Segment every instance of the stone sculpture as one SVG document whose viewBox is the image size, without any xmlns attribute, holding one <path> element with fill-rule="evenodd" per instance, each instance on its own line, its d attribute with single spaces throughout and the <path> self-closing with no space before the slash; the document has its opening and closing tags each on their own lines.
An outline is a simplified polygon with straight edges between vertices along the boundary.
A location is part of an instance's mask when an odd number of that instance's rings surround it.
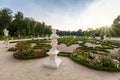
<svg viewBox="0 0 120 80">
<path fill-rule="evenodd" d="M 45 66 L 54 68 L 58 68 L 60 64 L 62 61 L 62 60 L 57 57 L 57 54 L 60 52 L 57 50 L 57 46 L 58 40 L 57 42 L 58 35 L 56 33 L 56 29 L 55 31 L 53 28 L 52 33 L 50 37 L 51 41 L 51 45 L 52 47 L 48 53 L 47 53 L 49 56 L 49 60 L 43 64 L 45 65 Z"/>
<path fill-rule="evenodd" d="M 9 47 L 9 38 L 8 40 L 9 31 L 5 28 L 3 31 L 3 32 L 5 36 L 4 44 L 6 44 L 6 47 Z"/>
</svg>

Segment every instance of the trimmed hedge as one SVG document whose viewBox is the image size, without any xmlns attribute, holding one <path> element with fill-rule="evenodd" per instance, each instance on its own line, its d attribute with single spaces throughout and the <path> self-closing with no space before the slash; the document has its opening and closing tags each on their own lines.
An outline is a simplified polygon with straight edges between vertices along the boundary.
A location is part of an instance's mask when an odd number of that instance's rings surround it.
<svg viewBox="0 0 120 80">
<path fill-rule="evenodd" d="M 59 38 L 58 40 L 58 44 L 64 43 L 65 44 L 68 46 L 72 45 L 73 44 L 77 44 L 78 42 L 79 41 L 75 38 L 70 37 L 68 38 Z"/>
<path fill-rule="evenodd" d="M 14 47 L 12 47 L 7 50 L 9 51 L 16 51 L 18 49 Z"/>
<path fill-rule="evenodd" d="M 24 56 L 20 56 L 19 54 L 19 56 L 15 54 L 13 54 L 14 57 L 18 59 L 28 60 L 29 59 L 41 58 L 46 57 L 49 55 L 47 54 L 41 54 L 37 56 L 31 55 L 27 56 L 29 55 Z M 65 52 L 61 52 L 57 55 L 59 56 L 70 57 L 70 56 L 72 53 Z"/>
<path fill-rule="evenodd" d="M 59 56 L 70 57 L 70 53 L 71 54 L 73 53 L 65 52 L 61 52 L 57 55 Z"/>
<path fill-rule="evenodd" d="M 41 58 L 49 56 L 47 55 L 49 54 L 45 54 L 35 55 L 31 55 L 27 56 L 29 55 L 24 56 L 20 56 L 20 55 L 13 54 L 14 57 L 18 59 L 26 60 L 31 59 Z"/>
<path fill-rule="evenodd" d="M 42 49 L 47 52 L 51 49 L 51 45 L 43 43 L 40 44 L 33 47 L 35 49 Z"/>
<path fill-rule="evenodd" d="M 101 67 L 96 65 L 95 64 L 90 62 L 87 58 L 83 58 L 82 56 L 78 56 L 82 58 L 78 58 L 77 55 L 75 55 L 71 54 L 70 57 L 73 61 L 74 61 L 87 67 L 92 69 L 105 71 L 112 72 L 120 72 L 120 67 L 118 68 L 105 67 Z"/>
<path fill-rule="evenodd" d="M 78 47 L 76 50 L 76 53 L 78 52 L 78 54 L 76 54 L 66 52 L 61 52 L 57 55 L 60 56 L 69 57 L 74 61 L 87 67 L 92 69 L 106 71 L 112 72 L 116 72 L 120 71 L 120 67 L 115 67 L 113 66 L 117 66 L 115 65 L 117 64 L 113 65 L 112 61 L 112 57 L 110 60 L 107 61 L 106 59 L 102 61 L 98 62 L 94 59 L 96 59 L 94 53 L 97 53 L 97 51 L 100 51 L 104 53 L 108 53 L 110 52 L 104 49 L 111 49 L 119 47 L 114 45 L 113 45 L 109 42 L 107 40 L 107 42 L 91 40 L 83 39 L 83 41 L 82 39 L 83 43 L 78 44 L 83 46 L 82 47 Z M 22 54 L 15 54 L 14 52 L 13 56 L 18 59 L 25 60 L 39 58 L 47 57 L 49 55 L 45 53 L 48 52 L 51 47 L 49 44 L 45 44 L 50 41 L 44 40 L 30 40 L 32 41 L 27 41 L 31 43 L 36 43 L 36 46 L 32 47 L 35 49 L 41 49 L 44 51 L 40 53 L 42 54 L 37 54 L 37 56 L 35 52 L 31 52 L 26 54 L 20 55 Z M 64 43 L 68 46 L 74 44 L 75 44 L 79 41 L 78 39 L 70 38 L 59 38 L 59 45 L 60 43 Z M 87 42 L 90 42 L 96 44 L 101 44 L 102 46 L 103 47 L 98 47 L 92 48 L 94 47 L 89 47 L 85 46 L 86 41 Z M 90 54 L 86 54 L 88 53 L 86 52 L 90 52 Z M 85 56 L 88 55 L 87 57 Z M 86 53 L 84 53 L 85 51 Z M 83 57 L 82 55 L 83 53 Z M 101 65 L 102 63 L 102 67 Z M 120 64 L 118 65 L 120 66 Z M 111 63 L 110 61 L 111 60 Z"/>
</svg>

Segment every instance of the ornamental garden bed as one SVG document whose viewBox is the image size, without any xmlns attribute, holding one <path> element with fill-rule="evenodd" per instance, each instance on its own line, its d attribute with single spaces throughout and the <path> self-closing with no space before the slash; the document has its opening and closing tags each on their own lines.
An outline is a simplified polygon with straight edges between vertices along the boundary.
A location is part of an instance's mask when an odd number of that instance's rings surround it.
<svg viewBox="0 0 120 80">
<path fill-rule="evenodd" d="M 98 70 L 106 71 L 113 72 L 119 72 L 120 70 L 120 66 L 119 68 L 120 64 L 118 61 L 111 59 L 113 58 L 106 57 L 102 57 L 99 59 L 94 60 L 86 58 L 87 57 L 83 57 L 79 55 L 80 56 L 72 54 L 71 53 L 70 57 L 72 60 L 78 63 L 93 69 Z"/>
<path fill-rule="evenodd" d="M 114 44 L 112 43 L 114 42 L 106 41 L 97 40 L 91 39 L 93 40 L 89 40 L 82 38 L 83 39 L 79 38 L 76 39 L 75 37 L 74 39 L 70 38 L 63 38 L 65 39 L 61 38 L 63 39 L 58 39 L 60 40 L 59 43 L 70 44 L 68 45 L 76 44 L 76 43 L 80 45 L 80 47 L 76 48 L 74 52 L 72 53 L 65 52 L 61 52 L 57 55 L 60 56 L 70 57 L 73 61 L 74 61 L 87 67 L 98 70 L 108 71 L 113 72 L 120 71 L 120 53 L 119 46 L 116 44 L 118 43 Z M 10 48 L 7 50 L 11 51 L 15 51 L 13 55 L 15 58 L 20 59 L 25 59 L 23 60 L 29 59 L 40 58 L 48 56 L 46 53 L 51 49 L 51 48 L 50 44 L 46 44 L 49 42 L 43 40 L 41 41 L 21 41 L 16 44 L 15 47 Z M 84 44 L 92 42 L 92 44 L 97 43 L 94 45 L 102 45 L 100 46 L 88 47 L 88 46 Z M 119 50 L 114 53 L 108 50 L 113 50 L 113 52 L 116 48 L 117 49 Z M 37 45 L 32 46 L 30 45 L 34 42 Z M 79 43 L 77 42 L 82 41 Z"/>
<path fill-rule="evenodd" d="M 14 57 L 18 59 L 26 59 L 24 60 L 29 59 L 31 59 L 45 57 L 49 55 L 46 54 L 47 50 L 48 52 L 51 47 L 50 45 L 46 44 L 40 44 L 33 47 L 31 46 L 31 42 L 27 41 L 22 41 L 18 42 L 15 46 L 16 47 L 9 48 L 8 51 L 15 51 L 13 54 Z"/>
<path fill-rule="evenodd" d="M 116 43 L 116 45 L 109 41 L 101 41 L 97 40 L 97 43 L 100 43 L 96 45 L 100 45 L 99 44 L 102 46 L 93 46 L 93 47 L 90 45 L 91 46 L 84 45 L 87 43 L 93 42 L 91 44 L 93 44 L 96 42 L 94 41 L 88 40 L 90 41 L 85 40 L 85 42 L 84 40 L 82 44 L 81 42 L 81 47 L 78 47 L 75 51 L 75 53 L 70 55 L 70 58 L 74 61 L 90 68 L 98 70 L 108 71 L 113 72 L 120 71 L 120 57 L 117 57 L 120 56 L 120 55 L 119 51 L 116 51 L 116 53 L 115 50 L 117 48 L 119 50 L 119 46 L 118 47 Z M 110 51 L 111 50 L 113 50 L 115 52 L 113 55 Z M 116 56 L 114 56 L 115 54 Z"/>
</svg>

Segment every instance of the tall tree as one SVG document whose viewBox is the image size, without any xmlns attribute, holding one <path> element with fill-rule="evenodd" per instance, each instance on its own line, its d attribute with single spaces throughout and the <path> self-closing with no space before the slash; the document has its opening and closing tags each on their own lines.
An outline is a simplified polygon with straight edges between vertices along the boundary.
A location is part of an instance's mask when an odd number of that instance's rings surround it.
<svg viewBox="0 0 120 80">
<path fill-rule="evenodd" d="M 2 35 L 4 28 L 8 28 L 12 20 L 12 10 L 11 10 L 8 8 L 3 8 L 5 9 L 1 9 L 0 12 L 0 35 Z"/>
<path fill-rule="evenodd" d="M 37 24 L 37 22 L 32 18 L 31 17 L 30 26 L 30 35 L 35 35 L 35 28 Z"/>
<path fill-rule="evenodd" d="M 90 37 L 88 36 L 92 37 L 95 37 L 95 30 L 93 28 L 89 28 L 85 31 L 84 32 L 84 36 Z"/>
<path fill-rule="evenodd" d="M 15 30 L 15 35 L 20 37 L 20 35 L 25 35 L 23 33 L 25 32 L 21 31 L 24 29 L 23 22 L 24 18 L 23 13 L 18 11 L 17 14 L 15 14 L 13 22 L 14 27 L 15 25 L 16 32 Z"/>
<path fill-rule="evenodd" d="M 112 35 L 111 31 L 111 27 L 105 26 L 100 28 L 100 35 L 102 40 L 104 37 L 104 36 L 109 37 L 113 36 Z"/>
<path fill-rule="evenodd" d="M 119 33 L 120 35 L 120 16 L 116 16 L 118 17 L 115 19 L 114 19 L 111 29 L 113 33 L 113 36 L 120 37 Z"/>
<path fill-rule="evenodd" d="M 36 36 L 39 35 L 41 36 L 41 23 L 39 22 L 38 21 L 35 28 Z"/>
</svg>

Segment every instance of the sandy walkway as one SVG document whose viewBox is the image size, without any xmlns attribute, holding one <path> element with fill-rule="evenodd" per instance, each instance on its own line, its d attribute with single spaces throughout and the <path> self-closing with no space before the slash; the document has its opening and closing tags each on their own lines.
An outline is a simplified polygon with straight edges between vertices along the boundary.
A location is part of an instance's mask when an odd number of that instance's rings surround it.
<svg viewBox="0 0 120 80">
<path fill-rule="evenodd" d="M 0 80 L 120 80 L 120 73 L 113 73 L 98 71 L 93 70 L 85 67 L 72 61 L 72 60 L 66 57 L 60 57 L 63 61 L 59 68 L 57 69 L 48 68 L 43 66 L 43 64 L 46 60 L 47 62 L 48 57 L 40 59 L 26 60 L 18 60 L 13 58 L 12 56 L 12 52 L 8 52 L 6 48 L 4 48 L 4 46 L 2 42 L 0 42 L 0 73 Z"/>
<path fill-rule="evenodd" d="M 59 45 L 58 46 L 58 50 L 61 52 L 68 52 L 73 53 L 74 50 L 78 47 L 80 46 L 77 44 L 75 44 L 68 46 L 65 44 L 61 44 Z"/>
</svg>

